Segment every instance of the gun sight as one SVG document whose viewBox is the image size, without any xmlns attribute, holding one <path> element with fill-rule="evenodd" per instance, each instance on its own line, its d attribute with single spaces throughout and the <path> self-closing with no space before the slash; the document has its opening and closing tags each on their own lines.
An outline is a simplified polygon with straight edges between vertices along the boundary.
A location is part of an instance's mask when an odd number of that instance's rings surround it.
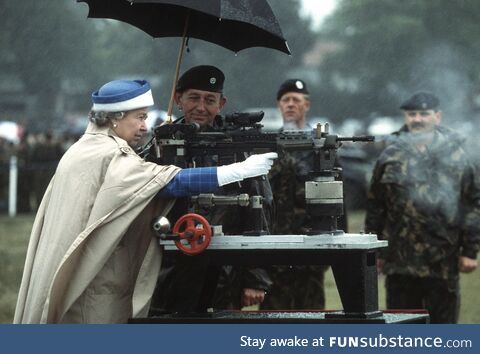
<svg viewBox="0 0 480 354">
<path fill-rule="evenodd" d="M 260 111 L 256 112 L 236 112 L 225 115 L 225 121 L 235 126 L 242 127 L 252 127 L 263 119 L 264 115 L 264 111 Z"/>
</svg>

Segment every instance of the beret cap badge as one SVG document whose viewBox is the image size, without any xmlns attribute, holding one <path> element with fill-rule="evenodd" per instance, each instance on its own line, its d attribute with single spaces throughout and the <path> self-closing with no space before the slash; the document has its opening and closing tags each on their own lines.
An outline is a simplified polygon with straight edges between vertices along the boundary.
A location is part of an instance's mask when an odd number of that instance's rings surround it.
<svg viewBox="0 0 480 354">
<path fill-rule="evenodd" d="M 283 95 L 290 92 L 295 92 L 304 94 L 308 95 L 309 93 L 306 83 L 303 80 L 299 79 L 289 79 L 285 81 L 281 84 L 281 85 L 277 92 L 277 100 L 280 100 Z"/>
<path fill-rule="evenodd" d="M 202 91 L 215 92 L 222 93 L 225 79 L 223 72 L 219 69 L 213 66 L 207 65 L 200 65 L 191 68 L 182 74 L 178 80 L 176 87 L 177 92 L 183 92 L 189 89 L 204 90 Z"/>
</svg>

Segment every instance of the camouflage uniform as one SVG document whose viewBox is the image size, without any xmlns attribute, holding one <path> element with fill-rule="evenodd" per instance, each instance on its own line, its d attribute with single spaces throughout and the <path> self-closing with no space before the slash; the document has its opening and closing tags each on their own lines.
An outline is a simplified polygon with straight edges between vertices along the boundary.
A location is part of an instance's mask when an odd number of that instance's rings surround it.
<svg viewBox="0 0 480 354">
<path fill-rule="evenodd" d="M 309 218 L 305 211 L 306 207 L 305 200 L 305 182 L 310 171 L 313 157 L 311 152 L 292 152 L 288 153 L 282 153 L 281 158 L 276 161 L 270 172 L 270 180 L 274 194 L 276 212 L 274 228 L 274 234 L 305 234 L 310 223 Z M 292 309 L 325 309 L 324 278 L 326 266 L 270 266 L 267 271 L 273 282 L 271 289 L 267 294 L 261 308 L 267 310 Z"/>
<path fill-rule="evenodd" d="M 240 309 L 241 289 L 246 288 L 268 290 L 271 282 L 265 270 L 258 268 L 237 267 L 227 266 L 219 267 L 210 264 L 210 257 L 204 253 L 193 256 L 189 256 L 179 253 L 172 257 L 165 257 L 164 262 L 152 303 L 152 315 L 161 311 L 186 313 L 193 312 L 205 312 L 210 306 L 219 309 Z M 246 207 L 232 206 L 209 207 L 197 212 L 202 215 L 213 225 L 222 224 L 224 234 L 241 234 L 245 231 L 249 231 L 251 226 L 250 209 Z M 268 180 L 261 181 L 249 180 L 233 185 L 228 185 L 221 188 L 217 195 L 236 195 L 240 193 L 247 193 L 251 195 L 262 195 L 264 199 L 264 222 L 271 225 L 273 204 L 273 198 Z M 188 198 L 178 199 L 168 218 L 173 221 L 177 219 L 189 210 Z M 204 156 L 196 159 L 195 166 L 213 166 L 217 164 L 214 156 Z M 209 131 L 214 131 L 222 126 L 222 121 L 218 115 L 214 127 L 203 128 Z M 183 117 L 173 123 L 183 123 Z"/>
<path fill-rule="evenodd" d="M 459 281 L 458 259 L 460 255 L 475 259 L 480 246 L 480 189 L 473 170 L 466 153 L 461 146 L 462 141 L 457 134 L 444 127 L 437 127 L 434 133 L 434 140 L 425 153 L 418 152 L 412 141 L 412 134 L 402 132 L 394 143 L 386 148 L 376 163 L 369 192 L 366 222 L 366 231 L 378 234 L 380 238 L 389 240 L 389 246 L 381 251 L 379 258 L 386 260 L 383 270 L 386 275 L 387 308 L 425 308 L 429 311 L 432 323 L 454 323 L 458 320 L 459 298 Z"/>
</svg>

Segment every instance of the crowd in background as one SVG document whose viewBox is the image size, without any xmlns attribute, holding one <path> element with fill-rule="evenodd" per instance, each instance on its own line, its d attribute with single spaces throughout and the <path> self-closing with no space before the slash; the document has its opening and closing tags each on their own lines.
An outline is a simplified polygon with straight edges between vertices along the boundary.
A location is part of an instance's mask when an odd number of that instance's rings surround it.
<svg viewBox="0 0 480 354">
<path fill-rule="evenodd" d="M 68 133 L 56 134 L 49 132 L 31 133 L 25 132 L 20 138 L 20 142 L 16 144 L 0 137 L 0 214 L 7 213 L 8 209 L 10 168 L 10 161 L 12 156 L 17 156 L 17 213 L 24 213 L 34 212 L 39 206 L 44 193 L 60 159 L 69 146 L 73 144 L 79 137 L 74 134 Z"/>
</svg>

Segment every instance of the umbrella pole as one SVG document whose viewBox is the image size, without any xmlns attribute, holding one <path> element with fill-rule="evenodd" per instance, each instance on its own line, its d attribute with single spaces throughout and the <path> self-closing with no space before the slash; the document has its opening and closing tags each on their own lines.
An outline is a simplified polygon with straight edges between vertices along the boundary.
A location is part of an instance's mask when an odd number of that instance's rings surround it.
<svg viewBox="0 0 480 354">
<path fill-rule="evenodd" d="M 186 18 L 184 29 L 182 37 L 182 41 L 177 60 L 174 78 L 172 85 L 171 94 L 168 107 L 167 113 L 167 117 L 166 124 L 172 124 L 172 118 L 173 104 L 176 86 L 178 79 L 181 61 L 182 61 L 184 49 L 186 41 L 186 33 L 187 33 L 190 11 L 188 11 Z"/>
</svg>

